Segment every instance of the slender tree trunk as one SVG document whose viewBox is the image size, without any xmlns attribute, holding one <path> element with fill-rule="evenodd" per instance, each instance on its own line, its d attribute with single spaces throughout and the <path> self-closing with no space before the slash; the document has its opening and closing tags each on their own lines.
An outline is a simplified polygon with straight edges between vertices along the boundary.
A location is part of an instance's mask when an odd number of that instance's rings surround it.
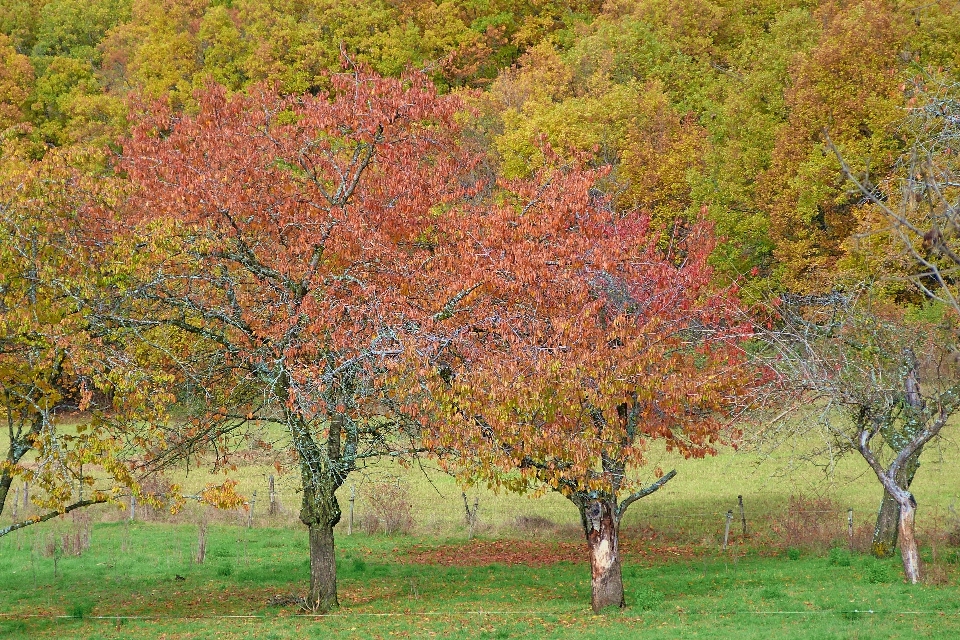
<svg viewBox="0 0 960 640">
<path fill-rule="evenodd" d="M 611 606 L 624 607 L 625 603 L 618 535 L 619 524 L 616 514 L 616 507 L 613 500 L 591 500 L 580 506 L 582 520 L 591 558 L 592 608 L 596 612 Z"/>
<path fill-rule="evenodd" d="M 871 548 L 871 552 L 875 557 L 882 558 L 892 557 L 896 549 L 900 522 L 900 511 L 899 504 L 895 498 L 886 491 L 884 492 L 878 515 Z M 898 485 L 908 490 L 920 465 L 919 460 L 922 448 L 907 460 L 897 478 Z"/>
<path fill-rule="evenodd" d="M 4 471 L 0 476 L 0 515 L 4 512 L 5 505 L 13 479 L 13 476 L 6 471 Z"/>
<path fill-rule="evenodd" d="M 905 491 L 906 497 L 899 505 L 900 514 L 899 523 L 900 546 L 903 565 L 906 578 L 911 584 L 916 584 L 920 579 L 920 563 L 917 542 L 915 536 L 915 519 L 916 503 L 911 494 Z"/>
<path fill-rule="evenodd" d="M 6 462 L 11 466 L 16 465 L 31 447 L 24 438 L 18 439 L 14 434 L 12 425 L 9 432 L 10 442 Z M 7 468 L 0 475 L 0 515 L 4 512 L 7 497 L 14 477 Z M 24 508 L 26 509 L 26 496 Z"/>
</svg>

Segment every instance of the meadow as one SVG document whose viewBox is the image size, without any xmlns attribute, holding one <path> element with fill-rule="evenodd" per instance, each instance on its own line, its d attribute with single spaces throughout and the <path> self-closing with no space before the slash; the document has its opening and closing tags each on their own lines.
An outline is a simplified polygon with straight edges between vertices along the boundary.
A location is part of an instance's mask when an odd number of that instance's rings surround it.
<svg viewBox="0 0 960 640">
<path fill-rule="evenodd" d="M 955 637 L 960 633 L 960 602 L 957 598 L 960 526 L 954 510 L 958 487 L 958 449 L 948 434 L 938 447 L 927 451 L 913 489 L 921 506 L 919 523 L 928 580 L 915 588 L 902 583 L 898 558 L 880 561 L 865 554 L 880 490 L 855 457 L 843 458 L 825 470 L 803 459 L 802 445 L 766 456 L 728 451 L 704 460 L 676 460 L 664 453 L 651 453 L 651 464 L 678 469 L 678 478 L 628 511 L 622 534 L 628 608 L 596 617 L 589 608 L 590 571 L 575 509 L 557 494 L 523 497 L 478 487 L 466 488 L 468 504 L 480 506 L 472 540 L 464 513 L 463 487 L 428 460 L 406 467 L 381 462 L 352 477 L 340 492 L 344 513 L 337 539 L 341 609 L 331 616 L 305 616 L 295 602 L 308 577 L 305 531 L 297 521 L 297 483 L 295 473 L 279 474 L 265 456 L 252 454 L 231 473 L 251 500 L 253 510 L 220 511 L 190 503 L 176 515 L 138 505 L 134 521 L 127 510 L 108 504 L 19 531 L 0 540 L 0 633 L 3 637 L 174 638 L 426 637 L 588 637 L 643 637 L 836 638 Z M 196 469 L 171 476 L 188 493 L 221 476 Z M 406 516 L 389 535 L 379 517 L 389 512 Z M 268 513 L 267 482 L 272 474 L 276 491 L 275 514 Z M 743 495 L 748 534 L 742 533 L 737 495 Z M 727 550 L 723 544 L 727 510 L 734 512 Z M 355 519 L 348 536 L 350 489 L 354 490 Z M 855 515 L 854 538 L 849 538 L 848 509 Z M 196 562 L 203 528 L 205 559 Z"/>
</svg>

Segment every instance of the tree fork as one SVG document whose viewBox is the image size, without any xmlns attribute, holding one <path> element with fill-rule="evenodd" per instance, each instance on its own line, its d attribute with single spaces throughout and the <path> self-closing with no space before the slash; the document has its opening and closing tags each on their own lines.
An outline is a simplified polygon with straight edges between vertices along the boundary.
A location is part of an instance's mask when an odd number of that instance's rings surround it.
<svg viewBox="0 0 960 640">
<path fill-rule="evenodd" d="M 878 558 L 887 558 L 893 556 L 897 545 L 900 522 L 900 507 L 898 501 L 885 489 L 878 512 L 871 550 L 872 554 Z M 908 491 L 920 465 L 919 460 L 922 451 L 920 447 L 907 461 L 898 473 L 897 484 Z"/>
</svg>

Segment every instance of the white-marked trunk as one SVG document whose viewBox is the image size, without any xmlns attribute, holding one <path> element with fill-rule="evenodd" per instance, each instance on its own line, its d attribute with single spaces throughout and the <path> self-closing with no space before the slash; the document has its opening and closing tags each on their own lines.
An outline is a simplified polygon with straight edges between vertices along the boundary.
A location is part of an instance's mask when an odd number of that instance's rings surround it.
<svg viewBox="0 0 960 640">
<path fill-rule="evenodd" d="M 596 613 L 609 606 L 625 607 L 625 602 L 618 537 L 618 523 L 614 503 L 606 500 L 596 500 L 585 505 L 583 516 L 584 527 L 591 558 L 592 608 Z"/>
<path fill-rule="evenodd" d="M 917 542 L 915 536 L 915 518 L 916 504 L 909 492 L 906 499 L 900 502 L 899 533 L 902 559 L 905 575 L 908 582 L 915 585 L 920 579 L 920 563 Z"/>
</svg>

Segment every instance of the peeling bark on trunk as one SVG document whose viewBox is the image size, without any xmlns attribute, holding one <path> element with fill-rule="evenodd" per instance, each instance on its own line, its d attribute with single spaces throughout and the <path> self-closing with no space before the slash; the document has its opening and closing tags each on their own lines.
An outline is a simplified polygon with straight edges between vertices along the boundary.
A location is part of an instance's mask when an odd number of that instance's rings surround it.
<svg viewBox="0 0 960 640">
<path fill-rule="evenodd" d="M 917 542 L 915 536 L 915 519 L 916 503 L 910 494 L 906 492 L 906 498 L 899 504 L 900 510 L 899 527 L 900 543 L 902 559 L 905 575 L 908 582 L 915 585 L 920 579 L 920 563 Z"/>
<path fill-rule="evenodd" d="M 889 493 L 885 490 L 878 513 L 871 549 L 872 554 L 879 558 L 887 558 L 893 556 L 897 545 L 900 520 L 899 502 Z M 908 490 L 919 467 L 919 459 L 922 452 L 922 448 L 907 460 L 897 478 L 897 485 Z"/>
<path fill-rule="evenodd" d="M 581 507 L 581 514 L 591 558 L 592 607 L 595 612 L 599 612 L 603 609 L 612 606 L 623 608 L 625 604 L 618 536 L 619 523 L 617 519 L 615 503 L 611 500 L 592 500 Z"/>
</svg>

